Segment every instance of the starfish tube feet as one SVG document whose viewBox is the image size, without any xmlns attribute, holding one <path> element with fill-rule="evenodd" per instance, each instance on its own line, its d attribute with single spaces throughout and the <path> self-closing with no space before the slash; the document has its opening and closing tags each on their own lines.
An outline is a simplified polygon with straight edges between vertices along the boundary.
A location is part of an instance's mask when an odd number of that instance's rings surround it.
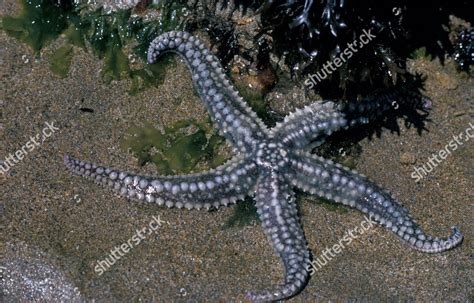
<svg viewBox="0 0 474 303">
<path fill-rule="evenodd" d="M 403 241 L 415 249 L 427 253 L 436 253 L 448 250 L 461 243 L 463 236 L 457 228 L 453 227 L 453 235 L 443 239 L 426 235 L 412 218 L 407 209 L 398 203 L 388 192 L 384 191 L 365 177 L 356 172 L 319 157 L 308 154 L 299 153 L 291 162 L 292 174 L 291 182 L 302 190 L 357 209 L 369 215 L 369 217 L 393 232 Z"/>
<path fill-rule="evenodd" d="M 234 159 L 210 172 L 198 174 L 193 174 L 176 177 L 172 176 L 142 176 L 101 166 L 91 163 L 74 159 L 65 154 L 64 159 L 65 164 L 72 172 L 105 186 L 114 189 L 119 195 L 137 200 L 144 200 L 148 202 L 171 207 L 195 209 L 226 206 L 244 198 L 256 183 L 255 166 L 252 162 L 247 162 L 241 159 Z"/>
</svg>

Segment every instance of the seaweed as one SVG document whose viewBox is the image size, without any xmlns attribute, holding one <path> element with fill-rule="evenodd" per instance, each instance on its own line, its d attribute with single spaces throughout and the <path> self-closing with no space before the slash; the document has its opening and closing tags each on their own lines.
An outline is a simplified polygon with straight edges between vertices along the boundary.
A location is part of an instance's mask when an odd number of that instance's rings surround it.
<svg viewBox="0 0 474 303">
<path fill-rule="evenodd" d="M 154 65 L 144 65 L 140 68 L 131 68 L 132 63 L 124 50 L 125 46 L 132 45 L 132 54 L 142 59 L 146 59 L 146 51 L 152 39 L 164 32 L 183 29 L 183 20 L 186 10 L 184 6 L 172 1 L 162 1 L 154 8 L 160 11 L 160 16 L 157 20 L 147 21 L 140 17 L 132 17 L 132 9 L 113 12 L 104 12 L 102 7 L 92 11 L 87 10 L 85 6 L 69 0 L 50 1 L 34 0 L 22 0 L 23 11 L 16 17 L 6 16 L 2 18 L 2 29 L 9 35 L 28 44 L 36 54 L 63 33 L 67 41 L 57 49 L 49 59 L 52 71 L 62 77 L 67 75 L 72 57 L 71 45 L 91 51 L 105 62 L 101 73 L 106 83 L 126 78 L 131 78 L 132 82 L 129 93 L 133 95 L 149 87 L 161 84 L 164 78 L 166 66 L 171 60 L 162 60 Z"/>
<path fill-rule="evenodd" d="M 56 74 L 63 78 L 67 76 L 72 60 L 73 54 L 73 50 L 72 46 L 63 46 L 56 50 L 56 52 L 51 56 L 50 61 L 50 69 Z"/>
<path fill-rule="evenodd" d="M 241 83 L 237 82 L 235 86 L 238 91 L 245 101 L 260 118 L 266 123 L 270 125 L 274 122 L 272 119 L 273 118 L 268 110 L 268 105 L 265 101 L 263 95 L 256 90 L 252 89 L 245 85 Z"/>
<path fill-rule="evenodd" d="M 34 0 L 21 0 L 22 12 L 18 17 L 6 16 L 2 17 L 2 29 L 9 35 L 27 44 L 37 53 L 46 45 L 57 38 L 69 25 L 68 19 L 75 14 L 70 1 Z"/>
<path fill-rule="evenodd" d="M 218 150 L 225 140 L 212 130 L 209 122 L 197 122 L 192 119 L 177 122 L 170 127 L 165 127 L 163 131 L 158 130 L 149 123 L 145 123 L 142 127 L 135 126 L 130 129 L 121 143 L 122 148 L 126 150 L 130 150 L 138 159 L 140 165 L 151 163 L 155 164 L 157 169 L 160 174 L 167 175 L 192 172 L 200 162 L 204 161 L 206 166 L 213 168 L 225 162 L 225 158 L 218 154 Z"/>
<path fill-rule="evenodd" d="M 390 88 L 406 81 L 407 74 L 406 61 L 415 50 L 425 47 L 427 55 L 444 59 L 447 54 L 453 54 L 453 48 L 448 38 L 447 26 L 451 13 L 470 21 L 473 15 L 468 13 L 470 6 L 466 0 L 458 0 L 447 3 L 436 1 L 411 2 L 404 0 L 391 0 L 381 5 L 376 1 L 354 2 L 339 0 L 325 0 L 321 1 L 305 0 L 295 1 L 265 1 L 260 8 L 263 28 L 260 35 L 272 36 L 272 52 L 283 58 L 296 78 L 321 71 L 325 64 L 334 60 L 347 49 L 347 44 L 357 40 L 364 30 L 373 32 L 376 36 L 374 40 L 357 51 L 351 59 L 346 62 L 329 76 L 314 87 L 323 98 L 355 97 L 359 94 L 365 95 L 376 89 Z M 420 19 L 421 14 L 427 17 Z"/>
<path fill-rule="evenodd" d="M 295 80 L 308 80 L 310 75 L 320 71 L 327 63 L 331 63 L 346 50 L 347 44 L 356 41 L 364 31 L 375 34 L 375 38 L 363 47 L 353 52 L 353 56 L 347 60 L 324 80 L 312 86 L 323 99 L 353 99 L 371 94 L 375 90 L 391 88 L 408 83 L 412 77 L 407 70 L 406 60 L 413 51 L 421 47 L 417 40 L 426 41 L 428 54 L 433 55 L 433 40 L 428 41 L 419 37 L 412 39 L 413 33 L 418 34 L 422 31 L 416 31 L 420 26 L 412 23 L 423 9 L 431 11 L 434 6 L 428 4 L 425 8 L 419 8 L 403 0 L 392 0 L 382 6 L 378 2 L 368 1 L 363 3 L 334 0 L 315 1 L 307 0 L 285 1 L 241 1 L 236 0 L 228 2 L 195 1 L 188 23 L 191 28 L 204 28 L 209 37 L 217 55 L 225 66 L 237 58 L 260 70 L 270 65 L 282 67 L 283 71 L 289 70 Z M 436 39 L 442 35 L 442 23 L 446 21 L 447 11 L 435 13 L 429 24 L 422 24 L 423 27 L 433 27 L 436 33 Z M 244 14 L 251 10 L 253 15 L 248 18 L 257 20 L 254 25 L 246 26 L 234 21 L 237 8 Z M 433 19 L 442 20 L 434 27 L 431 23 Z M 268 109 L 263 109 L 259 115 L 268 115 Z M 405 48 L 409 44 L 409 51 Z"/>
<path fill-rule="evenodd" d="M 209 13 L 204 18 L 194 15 L 195 20 L 188 23 L 189 28 L 194 30 L 197 29 L 204 29 L 209 36 L 212 46 L 215 46 L 216 50 L 215 52 L 221 63 L 225 68 L 231 62 L 235 55 L 239 54 L 240 45 L 238 42 L 237 36 L 234 25 L 232 22 L 217 17 Z"/>
<path fill-rule="evenodd" d="M 185 5 L 174 1 L 160 1 L 160 4 L 155 7 L 161 11 L 160 19 L 145 21 L 141 18 L 137 17 L 132 18 L 130 21 L 132 32 L 137 42 L 134 51 L 139 57 L 145 60 L 147 51 L 151 41 L 159 35 L 159 34 L 173 30 L 182 30 L 186 27 L 184 21 L 188 11 Z"/>
<path fill-rule="evenodd" d="M 188 173 L 192 172 L 201 163 L 208 168 L 214 168 L 224 163 L 227 159 L 217 152 L 224 142 L 224 138 L 219 136 L 212 128 L 210 121 L 198 122 L 190 119 L 176 122 L 171 127 L 166 127 L 161 131 L 148 122 L 141 126 L 133 126 L 127 133 L 121 143 L 122 149 L 129 151 L 138 159 L 138 163 L 142 166 L 152 162 L 160 175 L 170 175 Z M 247 198 L 236 205 L 231 216 L 224 225 L 224 228 L 239 227 L 247 226 L 259 221 L 255 205 L 252 199 Z"/>
<path fill-rule="evenodd" d="M 433 59 L 433 58 L 428 52 L 425 46 L 420 48 L 415 50 L 411 53 L 409 57 L 415 59 L 425 58 L 430 61 L 434 60 Z"/>
<path fill-rule="evenodd" d="M 257 212 L 257 209 L 254 202 L 250 198 L 246 198 L 245 200 L 238 203 L 235 207 L 233 213 L 230 218 L 228 218 L 224 224 L 224 228 L 240 227 L 244 227 L 255 223 L 260 222 Z"/>
</svg>

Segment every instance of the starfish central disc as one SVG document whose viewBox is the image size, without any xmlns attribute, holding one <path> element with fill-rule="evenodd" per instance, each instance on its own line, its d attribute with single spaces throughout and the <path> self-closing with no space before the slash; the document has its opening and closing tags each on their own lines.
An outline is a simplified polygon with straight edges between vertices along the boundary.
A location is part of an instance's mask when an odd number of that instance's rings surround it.
<svg viewBox="0 0 474 303">
<path fill-rule="evenodd" d="M 264 141 L 258 145 L 256 153 L 256 163 L 258 167 L 265 168 L 269 168 L 276 171 L 280 171 L 289 165 L 288 151 L 284 147 L 282 144 L 269 141 Z"/>
</svg>

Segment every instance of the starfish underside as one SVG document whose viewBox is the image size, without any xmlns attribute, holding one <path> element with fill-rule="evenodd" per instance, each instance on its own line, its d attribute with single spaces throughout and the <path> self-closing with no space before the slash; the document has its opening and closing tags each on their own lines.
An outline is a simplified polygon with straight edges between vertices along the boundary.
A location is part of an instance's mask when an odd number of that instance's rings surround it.
<svg viewBox="0 0 474 303">
<path fill-rule="evenodd" d="M 111 188 L 123 196 L 177 208 L 196 209 L 225 206 L 234 203 L 248 195 L 255 197 L 258 214 L 267 237 L 283 262 L 286 273 L 284 283 L 272 290 L 257 295 L 248 294 L 253 301 L 272 301 L 291 297 L 301 291 L 309 278 L 308 270 L 311 266 L 311 258 L 299 219 L 295 199 L 294 188 L 358 209 L 394 233 L 412 248 L 429 253 L 443 252 L 459 244 L 463 238 L 458 229 L 453 227 L 452 236 L 442 239 L 426 235 L 403 207 L 387 192 L 356 172 L 310 153 L 312 147 L 322 143 L 333 132 L 369 122 L 387 111 L 392 99 L 402 103 L 415 96 L 395 91 L 355 103 L 339 104 L 329 101 L 313 103 L 291 114 L 270 130 L 265 125 L 242 99 L 227 78 L 218 60 L 204 45 L 200 40 L 185 32 L 169 32 L 158 37 L 151 43 L 148 53 L 148 63 L 153 63 L 165 52 L 175 52 L 183 58 L 191 71 L 194 86 L 208 110 L 213 121 L 221 133 L 235 149 L 236 156 L 220 167 L 203 173 L 172 176 L 142 176 L 74 159 L 66 155 L 64 159 L 66 166 L 75 173 Z"/>
</svg>

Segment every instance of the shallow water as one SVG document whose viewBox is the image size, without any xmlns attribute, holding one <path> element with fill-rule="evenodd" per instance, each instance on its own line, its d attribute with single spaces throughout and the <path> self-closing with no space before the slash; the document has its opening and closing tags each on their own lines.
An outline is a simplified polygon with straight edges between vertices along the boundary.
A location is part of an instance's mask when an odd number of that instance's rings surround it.
<svg viewBox="0 0 474 303">
<path fill-rule="evenodd" d="M 163 85 L 132 97 L 127 92 L 131 84 L 126 80 L 104 84 L 100 73 L 101 61 L 80 49 L 75 49 L 70 75 L 62 80 L 50 71 L 47 56 L 58 46 L 54 43 L 36 55 L 26 46 L 0 31 L 0 56 L 2 79 L 2 119 L 0 155 L 4 156 L 22 148 L 31 137 L 42 133 L 46 123 L 54 123 L 59 129 L 29 153 L 0 180 L 3 224 L 1 265 L 4 273 L 0 283 L 6 301 L 35 299 L 44 285 L 53 285 L 44 294 L 46 300 L 86 300 L 221 301 L 241 301 L 248 290 L 261 290 L 280 281 L 284 271 L 258 223 L 242 228 L 225 228 L 225 223 L 233 214 L 232 209 L 221 209 L 213 212 L 170 209 L 128 201 L 92 183 L 70 174 L 63 165 L 63 154 L 145 174 L 154 174 L 153 166 L 140 167 L 134 157 L 119 147 L 126 130 L 141 121 L 151 121 L 158 126 L 166 126 L 180 120 L 191 119 L 204 120 L 207 114 L 192 88 L 190 75 L 180 61 L 169 67 Z M 428 74 L 426 92 L 434 102 L 426 132 L 419 135 L 414 128 L 401 127 L 400 134 L 384 131 L 380 137 L 364 140 L 356 169 L 392 192 L 409 210 L 426 231 L 437 236 L 448 236 L 450 226 L 457 225 L 466 237 L 461 246 L 445 253 L 429 255 L 412 250 L 381 227 L 371 228 L 314 275 L 303 292 L 291 300 L 297 302 L 337 300 L 392 301 L 407 300 L 472 301 L 472 255 L 473 141 L 465 142 L 417 184 L 410 176 L 413 171 L 412 158 L 419 167 L 452 140 L 452 136 L 464 131 L 473 120 L 473 79 L 455 70 L 454 63 L 449 61 L 443 66 L 437 61 L 418 60 L 410 62 L 410 69 Z M 346 231 L 360 225 L 363 215 L 356 211 L 334 212 L 319 204 L 310 203 L 311 197 L 304 197 L 300 203 L 303 227 L 310 247 L 315 257 L 339 241 Z M 125 243 L 139 230 L 149 225 L 153 215 L 167 221 L 100 276 L 95 268 L 100 260 L 104 260 L 115 246 Z M 10 14 L 17 9 L 12 0 L 0 3 L 0 14 Z M 93 112 L 80 111 L 81 107 L 92 108 Z"/>
</svg>

